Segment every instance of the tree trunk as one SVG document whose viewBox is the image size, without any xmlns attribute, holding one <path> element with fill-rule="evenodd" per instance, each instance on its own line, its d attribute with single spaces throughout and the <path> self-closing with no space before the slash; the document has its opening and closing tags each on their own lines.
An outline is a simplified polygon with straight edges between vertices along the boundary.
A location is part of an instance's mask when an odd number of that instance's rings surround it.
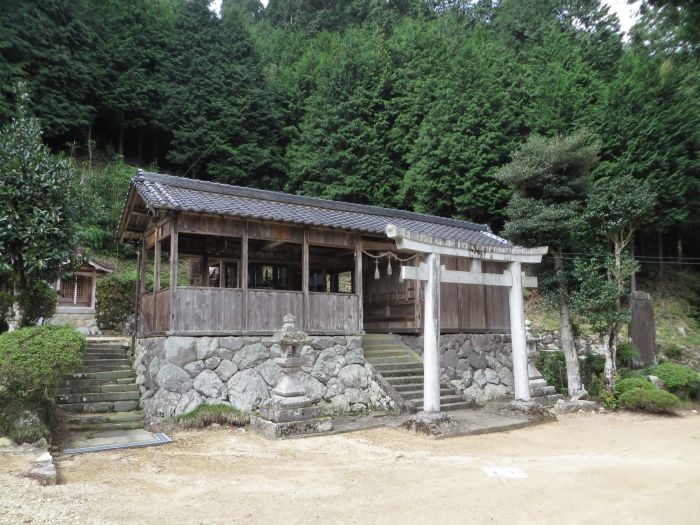
<svg viewBox="0 0 700 525">
<path fill-rule="evenodd" d="M 605 361 L 604 372 L 606 386 L 612 391 L 615 385 L 614 377 L 616 372 L 615 357 L 613 354 L 614 350 L 616 353 L 616 341 L 613 345 L 614 339 L 613 334 L 614 330 L 611 326 L 604 334 L 603 339 L 603 345 Z"/>
<path fill-rule="evenodd" d="M 8 323 L 8 331 L 12 332 L 16 330 L 20 327 L 21 319 L 21 311 L 19 303 L 19 288 L 18 283 L 16 277 L 13 281 L 13 300 L 10 313 L 10 317 Z"/>
<path fill-rule="evenodd" d="M 144 133 L 143 128 L 142 126 L 139 130 L 138 148 L 137 153 L 137 161 L 140 166 L 142 162 L 143 141 L 143 137 Z"/>
<path fill-rule="evenodd" d="M 124 126 L 120 125 L 119 137 L 118 146 L 118 151 L 119 155 L 123 156 L 124 135 Z"/>
<path fill-rule="evenodd" d="M 580 374 L 578 357 L 576 351 L 574 338 L 568 301 L 568 293 L 564 271 L 562 252 L 552 250 L 552 254 L 554 258 L 554 264 L 557 276 L 559 295 L 560 332 L 565 359 L 567 372 L 567 382 L 568 392 L 570 396 L 574 396 L 583 390 Z"/>
<path fill-rule="evenodd" d="M 682 263 L 683 255 L 683 246 L 682 237 L 677 238 L 677 255 L 678 263 Z"/>
<path fill-rule="evenodd" d="M 88 161 L 88 169 L 91 170 L 92 168 L 92 154 L 93 156 L 92 147 L 92 124 L 91 122 L 88 126 L 88 131 L 86 145 L 87 145 Z M 82 184 L 82 179 L 81 182 Z"/>
<path fill-rule="evenodd" d="M 633 271 L 630 278 L 630 290 L 633 294 L 636 290 L 636 271 Z M 635 242 L 633 236 L 630 242 L 630 254 L 632 258 L 633 259 L 634 259 L 635 251 Z"/>
<path fill-rule="evenodd" d="M 657 253 L 659 268 L 659 278 L 663 280 L 664 276 L 664 271 L 663 248 L 663 237 L 661 231 L 657 231 Z"/>
</svg>

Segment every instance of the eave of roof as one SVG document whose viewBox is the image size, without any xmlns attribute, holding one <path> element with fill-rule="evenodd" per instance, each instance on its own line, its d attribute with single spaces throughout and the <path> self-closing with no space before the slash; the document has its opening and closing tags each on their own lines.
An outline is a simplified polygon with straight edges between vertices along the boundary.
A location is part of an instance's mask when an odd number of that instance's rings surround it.
<svg viewBox="0 0 700 525">
<path fill-rule="evenodd" d="M 389 209 L 359 204 L 349 203 L 196 180 L 140 171 L 132 181 L 120 222 L 118 238 L 124 238 L 136 195 L 142 198 L 147 207 L 156 210 L 187 211 L 302 224 L 364 232 L 382 235 L 387 224 L 396 222 L 407 228 L 414 226 L 426 233 L 449 238 L 456 236 L 464 240 L 468 237 L 471 242 L 509 246 L 507 241 L 491 233 L 487 226 L 459 220 L 400 210 Z M 278 208 L 272 207 L 270 203 L 279 204 Z"/>
</svg>

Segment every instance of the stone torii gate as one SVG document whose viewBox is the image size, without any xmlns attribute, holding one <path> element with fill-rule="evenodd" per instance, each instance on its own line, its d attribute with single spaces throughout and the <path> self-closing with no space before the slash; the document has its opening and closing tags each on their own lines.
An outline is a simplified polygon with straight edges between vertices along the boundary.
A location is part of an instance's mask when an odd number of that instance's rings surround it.
<svg viewBox="0 0 700 525">
<path fill-rule="evenodd" d="M 523 292 L 523 287 L 537 287 L 537 278 L 525 276 L 522 271 L 522 263 L 539 263 L 548 250 L 548 247 L 524 248 L 513 246 L 479 246 L 459 241 L 450 241 L 416 233 L 390 224 L 386 229 L 387 236 L 395 240 L 397 249 L 426 254 L 426 261 L 417 267 L 401 266 L 401 278 L 426 281 L 424 297 L 424 411 L 434 413 L 440 412 L 440 282 L 509 287 L 509 304 L 515 399 L 525 401 L 531 400 L 529 382 Z M 471 271 L 458 271 L 448 270 L 439 263 L 441 255 L 462 257 L 472 259 Z M 486 274 L 481 272 L 481 260 L 508 262 L 508 269 L 502 274 Z"/>
</svg>

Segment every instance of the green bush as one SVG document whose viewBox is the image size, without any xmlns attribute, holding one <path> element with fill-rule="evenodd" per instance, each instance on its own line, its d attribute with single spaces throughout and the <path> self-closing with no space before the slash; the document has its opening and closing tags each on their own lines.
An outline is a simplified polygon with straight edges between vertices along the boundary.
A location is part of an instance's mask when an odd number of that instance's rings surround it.
<svg viewBox="0 0 700 525">
<path fill-rule="evenodd" d="M 591 354 L 584 357 L 579 358 L 581 379 L 584 386 L 589 393 L 595 397 L 599 397 L 600 389 L 604 386 L 604 381 L 601 381 L 601 376 L 604 371 L 605 360 L 604 356 Z"/>
<path fill-rule="evenodd" d="M 669 358 L 673 359 L 678 358 L 682 356 L 683 350 L 679 345 L 672 343 L 663 349 L 664 354 Z"/>
<path fill-rule="evenodd" d="M 43 394 L 56 385 L 68 374 L 80 367 L 86 342 L 85 337 L 73 328 L 65 326 L 41 326 L 20 329 L 0 335 L 0 384 L 4 385 L 14 399 L 31 399 L 38 393 Z"/>
<path fill-rule="evenodd" d="M 137 283 L 136 272 L 130 272 L 118 275 L 112 274 L 97 280 L 96 287 L 96 317 L 99 328 L 103 330 L 119 330 L 134 311 L 134 300 Z"/>
<path fill-rule="evenodd" d="M 615 390 L 618 396 L 620 396 L 628 391 L 636 388 L 647 389 L 647 390 L 656 388 L 652 383 L 645 378 L 641 377 L 628 377 L 620 380 L 615 383 Z"/>
<path fill-rule="evenodd" d="M 22 318 L 21 322 L 22 326 L 34 326 L 40 318 L 49 318 L 55 313 L 58 297 L 57 292 L 50 286 L 47 283 L 39 281 L 32 284 L 19 294 L 19 304 L 22 314 Z"/>
<path fill-rule="evenodd" d="M 679 405 L 680 399 L 676 396 L 668 392 L 655 388 L 650 389 L 644 388 L 634 388 L 625 392 L 619 396 L 619 403 L 621 407 L 628 410 L 649 412 L 654 413 L 673 413 L 675 408 Z"/>
<path fill-rule="evenodd" d="M 641 356 L 640 352 L 637 347 L 630 343 L 624 342 L 618 344 L 616 356 L 616 364 L 617 368 L 633 368 L 634 361 L 640 358 Z"/>
<path fill-rule="evenodd" d="M 550 386 L 554 386 L 557 392 L 567 394 L 567 377 L 565 357 L 563 351 L 556 351 L 554 352 L 540 352 L 537 361 L 537 366 L 544 378 Z"/>
<path fill-rule="evenodd" d="M 695 399 L 700 391 L 700 375 L 692 369 L 684 365 L 666 362 L 650 370 L 652 374 L 660 378 L 665 384 L 667 389 L 681 397 Z"/>
</svg>

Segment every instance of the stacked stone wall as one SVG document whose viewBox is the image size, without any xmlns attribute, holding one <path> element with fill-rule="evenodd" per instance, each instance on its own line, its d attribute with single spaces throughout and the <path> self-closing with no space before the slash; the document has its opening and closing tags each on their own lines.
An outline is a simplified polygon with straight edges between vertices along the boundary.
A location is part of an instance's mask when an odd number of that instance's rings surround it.
<svg viewBox="0 0 700 525">
<path fill-rule="evenodd" d="M 190 337 L 170 336 L 138 339 L 133 360 L 141 395 L 141 403 L 148 417 L 172 417 L 192 411 L 201 404 L 227 404 L 243 412 L 253 412 L 271 397 L 271 392 L 280 378 L 281 370 L 273 359 L 282 355 L 282 348 L 270 337 Z M 325 414 L 346 413 L 362 413 L 372 409 L 395 409 L 394 403 L 374 380 L 371 366 L 365 362 L 361 336 L 320 336 L 309 338 L 308 344 L 302 347 L 301 356 L 307 358 L 307 365 L 302 368 L 302 377 L 309 398 L 321 406 Z"/>
<path fill-rule="evenodd" d="M 462 394 L 467 400 L 481 402 L 512 397 L 513 392 L 512 351 L 509 334 L 461 334 L 444 334 L 440 335 L 441 372 L 443 382 L 448 382 Z M 423 336 L 401 335 L 400 340 L 419 354 L 423 353 Z"/>
</svg>

